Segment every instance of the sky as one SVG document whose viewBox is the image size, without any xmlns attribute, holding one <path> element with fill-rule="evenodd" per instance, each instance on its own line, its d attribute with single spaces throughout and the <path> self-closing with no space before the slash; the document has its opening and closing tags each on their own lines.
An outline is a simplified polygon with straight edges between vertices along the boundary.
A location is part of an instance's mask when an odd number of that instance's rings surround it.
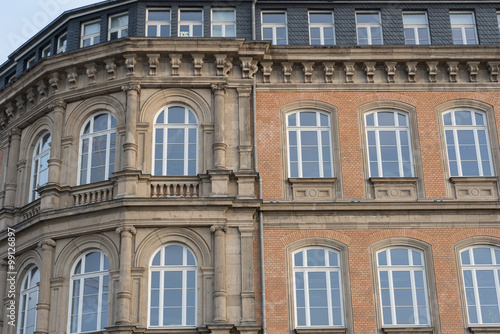
<svg viewBox="0 0 500 334">
<path fill-rule="evenodd" d="M 25 42 L 65 11 L 79 7 L 100 2 L 104 0 L 8 0 L 4 0 L 0 14 L 0 50 L 0 64 L 4 63 L 7 59 L 9 55 Z"/>
</svg>

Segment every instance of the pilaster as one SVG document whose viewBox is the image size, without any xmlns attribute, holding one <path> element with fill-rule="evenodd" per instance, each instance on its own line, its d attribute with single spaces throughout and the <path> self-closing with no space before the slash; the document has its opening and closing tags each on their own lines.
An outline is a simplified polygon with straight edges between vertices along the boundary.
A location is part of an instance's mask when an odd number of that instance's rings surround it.
<svg viewBox="0 0 500 334">
<path fill-rule="evenodd" d="M 224 97 L 227 87 L 227 83 L 218 83 L 211 86 L 214 96 L 214 142 L 213 146 L 214 166 L 215 169 L 226 169 L 226 149 L 227 145 L 225 143 L 225 97 Z"/>
<path fill-rule="evenodd" d="M 214 258 L 214 291 L 213 295 L 214 303 L 214 323 L 220 323 L 227 324 L 227 309 L 226 304 L 227 300 L 226 285 L 226 242 L 225 238 L 226 236 L 227 226 L 223 225 L 213 225 L 210 229 L 213 234 L 214 232 L 214 250 L 213 254 Z M 223 334 L 227 332 L 219 332 Z"/>
<path fill-rule="evenodd" d="M 4 208 L 14 208 L 15 204 L 15 200 L 17 185 L 17 165 L 19 158 L 20 145 L 21 135 L 21 131 L 17 128 L 12 128 L 10 135 L 10 140 L 8 160 L 6 176 L 5 191 Z"/>
<path fill-rule="evenodd" d="M 53 254 L 56 243 L 53 239 L 43 239 L 38 245 L 42 252 L 42 265 L 40 269 L 40 277 L 37 310 L 37 314 L 35 334 L 44 334 L 49 333 L 50 305 L 51 279 L 52 272 Z"/>
<path fill-rule="evenodd" d="M 117 318 L 116 325 L 131 325 L 130 314 L 132 291 L 132 251 L 133 253 L 132 244 L 132 238 L 136 233 L 136 229 L 132 226 L 124 226 L 116 229 L 116 233 L 120 234 L 121 239 L 120 254 L 120 277 L 118 285 L 117 300 Z"/>
</svg>

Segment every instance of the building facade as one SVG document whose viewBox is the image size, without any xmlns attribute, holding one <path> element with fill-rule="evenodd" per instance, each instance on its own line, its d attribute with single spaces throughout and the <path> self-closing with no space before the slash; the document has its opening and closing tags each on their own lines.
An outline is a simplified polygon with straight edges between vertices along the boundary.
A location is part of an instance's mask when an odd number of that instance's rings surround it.
<svg viewBox="0 0 500 334">
<path fill-rule="evenodd" d="M 289 1 L 165 1 L 115 0 L 67 11 L 15 51 L 0 68 L 0 282 L 8 282 L 0 291 L 0 332 L 4 334 L 123 333 L 303 333 L 424 333 L 443 334 L 500 333 L 499 122 L 500 2 L 468 1 L 331 2 Z"/>
</svg>

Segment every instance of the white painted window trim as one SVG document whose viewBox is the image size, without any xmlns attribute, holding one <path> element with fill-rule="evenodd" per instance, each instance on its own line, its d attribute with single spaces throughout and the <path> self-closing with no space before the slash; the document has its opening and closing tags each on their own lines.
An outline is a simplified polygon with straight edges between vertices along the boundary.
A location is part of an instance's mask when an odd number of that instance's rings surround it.
<svg viewBox="0 0 500 334">
<path fill-rule="evenodd" d="M 123 37 L 127 37 L 128 33 L 127 32 L 127 36 L 122 36 L 123 31 L 126 30 L 128 31 L 128 24 L 112 28 L 111 29 L 111 25 L 112 19 L 119 17 L 126 16 L 128 17 L 128 12 L 124 12 L 124 13 L 117 14 L 109 16 L 108 21 L 108 41 L 112 40 L 111 39 L 111 34 L 115 32 L 119 33 L 116 39 L 119 39 Z"/>
<path fill-rule="evenodd" d="M 50 44 L 46 46 L 42 49 L 41 54 L 41 58 L 46 58 L 51 56 L 52 54 L 51 46 L 53 45 Z M 48 53 L 50 54 L 45 54 Z M 49 51 L 46 51 L 47 50 Z"/>
<path fill-rule="evenodd" d="M 450 14 L 450 22 L 451 20 L 451 16 L 455 14 L 470 14 L 472 18 L 473 23 L 471 24 L 451 24 L 451 29 L 459 29 L 461 30 L 462 40 L 462 44 L 457 44 L 453 43 L 453 44 L 458 45 L 468 45 L 466 36 L 465 31 L 466 28 L 472 28 L 474 29 L 475 37 L 475 44 L 471 44 L 471 45 L 475 45 L 479 44 L 475 17 L 474 12 L 470 11 L 450 11 L 449 16 Z M 452 37 L 452 43 L 453 41 L 453 35 Z"/>
<path fill-rule="evenodd" d="M 309 45 L 313 45 L 312 42 L 311 28 L 319 28 L 320 30 L 320 45 L 325 45 L 324 36 L 324 30 L 327 29 L 332 29 L 333 31 L 333 44 L 331 45 L 336 45 L 335 27 L 334 24 L 335 24 L 334 19 L 334 12 L 328 11 L 309 11 L 308 13 L 309 27 Z M 323 23 L 312 23 L 310 22 L 310 18 L 311 14 L 331 14 L 332 18 L 332 22 L 331 24 Z"/>
<path fill-rule="evenodd" d="M 404 24 L 404 29 L 412 29 L 414 30 L 415 40 L 415 45 L 420 45 L 420 41 L 421 37 L 420 37 L 418 29 L 421 28 L 426 28 L 427 32 L 427 39 L 429 42 L 429 44 L 423 44 L 426 45 L 431 45 L 430 31 L 429 26 L 427 12 L 415 11 L 417 12 L 409 11 L 404 11 L 403 14 L 403 24 L 404 22 L 404 18 L 405 14 L 413 15 L 416 14 L 424 14 L 426 23 L 424 24 Z M 406 43 L 406 36 L 405 38 L 405 44 L 408 45 L 412 45 Z"/>
<path fill-rule="evenodd" d="M 35 65 L 36 59 L 36 57 L 34 56 L 30 57 L 26 62 L 26 69 L 30 69 L 31 68 Z"/>
<path fill-rule="evenodd" d="M 276 28 L 285 28 L 285 32 L 286 40 L 285 45 L 288 45 L 288 30 L 287 26 L 288 24 L 287 11 L 278 11 L 266 10 L 261 12 L 261 39 L 264 40 L 263 34 L 264 28 L 271 28 L 272 30 L 272 45 L 277 45 L 277 39 Z M 263 14 L 267 14 L 268 13 L 280 13 L 285 15 L 285 23 L 263 23 Z"/>
<path fill-rule="evenodd" d="M 67 32 L 64 33 L 58 37 L 57 42 L 57 49 L 56 54 L 62 53 L 66 52 L 67 42 Z M 61 40 L 64 38 L 66 38 L 66 42 L 61 46 Z"/>
<path fill-rule="evenodd" d="M 96 37 L 100 37 L 100 20 L 96 20 L 92 21 L 81 23 L 80 46 L 82 49 L 84 46 L 84 40 L 89 39 L 90 39 L 90 43 L 91 44 L 86 47 L 91 46 L 96 44 L 95 39 Z M 91 34 L 87 35 L 84 35 L 86 26 L 95 24 L 99 24 L 99 31 L 96 33 Z"/>
<path fill-rule="evenodd" d="M 28 288 L 24 288 L 27 283 L 28 286 L 32 285 L 31 278 L 31 274 L 33 270 L 38 270 L 38 277 L 40 277 L 40 270 L 36 267 L 31 267 L 26 273 L 22 282 L 20 294 L 19 299 L 20 307 L 19 305 L 18 319 L 17 334 L 26 334 L 27 313 L 28 309 L 27 303 L 24 302 L 24 296 L 27 299 L 32 295 L 36 296 L 35 307 L 35 316 L 37 312 L 36 310 L 36 306 L 38 303 L 39 285 L 37 281 L 34 286 Z M 34 326 L 33 330 L 37 329 L 36 328 L 36 315 L 34 321 Z M 22 312 L 24 312 L 24 318 L 20 317 Z M 21 320 L 25 321 L 21 324 Z"/>
<path fill-rule="evenodd" d="M 145 31 L 146 37 L 171 37 L 171 28 L 172 10 L 169 8 L 148 8 L 147 10 L 146 19 L 147 17 L 146 23 L 146 27 Z M 169 17 L 170 17 L 168 21 L 159 21 L 149 20 L 149 12 L 151 11 L 169 11 Z M 167 24 L 170 28 L 170 35 L 168 36 L 159 36 L 159 35 L 161 31 L 161 26 L 162 26 Z M 148 27 L 150 26 L 156 26 L 157 30 L 157 35 L 155 36 L 149 36 L 148 33 Z"/>
<path fill-rule="evenodd" d="M 50 146 L 51 136 L 49 132 L 44 132 L 40 137 L 37 142 L 34 149 L 31 167 L 30 193 L 29 200 L 30 202 L 35 200 L 40 197 L 36 189 L 44 185 L 44 184 L 38 185 L 39 180 L 41 172 L 40 167 L 40 160 L 44 157 L 48 155 L 50 158 Z M 44 137 L 48 134 L 49 136 L 49 148 L 42 152 L 36 153 L 41 147 Z M 48 164 L 47 168 L 43 170 L 48 172 Z M 35 168 L 37 172 L 35 176 Z M 34 182 L 36 177 L 36 183 Z"/>
<path fill-rule="evenodd" d="M 237 29 L 236 20 L 236 9 L 232 8 L 212 8 L 211 11 L 211 35 L 213 38 L 213 27 L 217 25 L 221 25 L 221 29 L 222 35 L 221 37 L 228 37 L 235 38 L 237 35 L 236 27 Z M 213 21 L 213 13 L 218 11 L 233 11 L 234 13 L 235 21 Z M 226 36 L 226 25 L 234 25 L 235 36 Z"/>
<path fill-rule="evenodd" d="M 377 27 L 380 28 L 381 38 L 381 44 L 375 44 L 378 45 L 384 45 L 382 24 L 381 15 L 380 11 L 356 11 L 356 27 L 357 45 L 362 45 L 364 44 L 359 44 L 359 36 L 358 29 L 361 28 L 367 28 L 367 35 L 368 45 L 373 45 L 371 33 L 371 28 Z M 379 18 L 379 22 L 378 24 L 372 23 L 357 23 L 357 15 L 360 14 L 368 14 L 370 13 L 374 14 L 376 13 L 377 14 Z"/>
<path fill-rule="evenodd" d="M 197 36 L 194 38 L 199 38 L 204 37 L 204 10 L 201 8 L 179 8 L 178 11 L 178 30 L 177 28 L 178 37 L 194 37 L 193 34 L 193 26 L 197 25 L 201 25 L 202 30 L 201 32 L 201 36 Z M 200 11 L 201 13 L 202 20 L 200 21 L 181 21 L 181 12 L 184 11 Z M 181 32 L 180 29 L 181 25 L 188 25 L 189 29 L 188 36 L 181 36 Z"/>
</svg>

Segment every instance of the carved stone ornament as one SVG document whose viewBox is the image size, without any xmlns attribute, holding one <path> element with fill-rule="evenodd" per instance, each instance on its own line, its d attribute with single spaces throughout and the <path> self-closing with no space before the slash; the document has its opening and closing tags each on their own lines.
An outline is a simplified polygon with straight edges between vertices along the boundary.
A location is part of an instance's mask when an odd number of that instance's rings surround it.
<svg viewBox="0 0 500 334">
<path fill-rule="evenodd" d="M 418 63 L 416 62 L 406 62 L 406 69 L 408 76 L 408 82 L 410 83 L 414 83 L 416 82 L 416 78 L 415 78 L 417 70 L 417 67 Z"/>
<path fill-rule="evenodd" d="M 28 108 L 31 108 L 35 106 L 36 104 L 36 90 L 32 87 L 30 87 L 27 91 L 26 97 L 27 99 L 28 104 Z"/>
<path fill-rule="evenodd" d="M 67 70 L 66 69 L 68 84 L 70 89 L 74 89 L 77 88 L 77 83 L 78 75 L 77 68 L 74 67 Z"/>
<path fill-rule="evenodd" d="M 335 63 L 333 62 L 325 62 L 323 63 L 325 78 L 325 82 L 328 83 L 333 83 L 333 78 L 335 67 Z"/>
<path fill-rule="evenodd" d="M 469 81 L 472 82 L 477 82 L 477 75 L 479 71 L 479 62 L 467 62 L 467 66 L 469 74 Z"/>
<path fill-rule="evenodd" d="M 193 57 L 194 75 L 195 76 L 202 76 L 203 65 L 204 61 L 203 62 L 204 56 L 204 54 L 193 54 L 192 57 Z"/>
<path fill-rule="evenodd" d="M 10 121 L 14 120 L 14 115 L 15 107 L 13 103 L 11 102 L 10 102 L 6 104 L 6 106 L 5 113 L 8 118 L 8 121 Z"/>
<path fill-rule="evenodd" d="M 65 101 L 61 99 L 56 99 L 50 103 L 49 108 L 53 110 L 57 108 L 58 109 L 66 109 L 67 105 Z"/>
<path fill-rule="evenodd" d="M 134 76 L 135 74 L 134 69 L 135 71 L 136 59 L 137 58 L 136 54 L 126 54 L 125 56 L 124 54 L 125 61 L 125 65 L 127 69 L 127 76 Z"/>
<path fill-rule="evenodd" d="M 245 79 L 251 79 L 258 70 L 258 62 L 252 59 L 254 58 L 251 57 L 240 57 L 241 64 L 242 70 L 242 78 Z"/>
<path fill-rule="evenodd" d="M 449 62 L 447 63 L 447 67 L 449 74 L 449 81 L 452 82 L 457 82 L 458 66 L 458 62 Z"/>
<path fill-rule="evenodd" d="M 389 83 L 393 83 L 395 82 L 395 78 L 397 62 L 385 62 L 385 67 L 387 75 L 387 82 Z"/>
<path fill-rule="evenodd" d="M 179 76 L 179 70 L 181 62 L 182 56 L 181 54 L 170 54 L 171 61 L 170 62 L 171 64 L 172 76 Z"/>
<path fill-rule="evenodd" d="M 293 69 L 293 63 L 291 62 L 284 62 L 282 63 L 283 73 L 283 79 L 285 83 L 291 83 L 291 77 Z"/>
<path fill-rule="evenodd" d="M 123 84 L 121 87 L 122 90 L 126 92 L 133 90 L 139 92 L 140 92 L 141 87 L 139 83 L 126 83 L 128 84 Z"/>
<path fill-rule="evenodd" d="M 265 83 L 269 83 L 271 82 L 270 79 L 272 71 L 273 62 L 271 61 L 267 61 L 269 62 L 262 62 L 260 63 L 262 67 L 263 81 Z"/>
<path fill-rule="evenodd" d="M 214 225 L 210 227 L 210 231 L 213 233 L 219 231 L 226 232 L 228 228 L 227 226 L 223 225 Z"/>
<path fill-rule="evenodd" d="M 216 60 L 217 76 L 228 76 L 229 73 L 233 66 L 232 62 L 233 58 L 227 58 L 227 54 L 215 54 Z"/>
<path fill-rule="evenodd" d="M 375 65 L 377 64 L 374 62 L 365 62 L 364 64 L 364 68 L 366 75 L 366 79 L 367 83 L 374 83 Z"/>
<path fill-rule="evenodd" d="M 211 88 L 214 93 L 220 93 L 224 94 L 226 92 L 227 88 L 227 83 L 213 83 L 212 85 L 211 83 Z"/>
<path fill-rule="evenodd" d="M 127 232 L 133 235 L 135 235 L 137 232 L 135 227 L 133 226 L 125 226 L 121 227 L 118 227 L 115 231 L 116 233 L 121 234 L 124 232 Z"/>
<path fill-rule="evenodd" d="M 2 130 L 2 131 L 6 129 L 8 125 L 9 120 L 8 117 L 5 112 L 1 112 L 0 115 L 0 130 Z"/>
<path fill-rule="evenodd" d="M 436 82 L 437 68 L 438 62 L 434 62 L 436 61 L 432 62 L 426 62 L 428 69 L 429 82 L 434 83 Z"/>
<path fill-rule="evenodd" d="M 500 66 L 500 62 L 488 62 L 487 65 L 490 76 L 490 81 L 493 82 L 498 82 L 498 75 Z"/>
<path fill-rule="evenodd" d="M 53 72 L 55 73 L 50 74 L 49 80 L 49 84 L 55 92 L 57 92 L 59 87 L 60 75 L 58 72 Z"/>
<path fill-rule="evenodd" d="M 355 63 L 353 62 L 346 62 L 342 65 L 344 65 L 344 67 L 346 83 L 353 83 L 353 79 L 355 71 Z"/>
<path fill-rule="evenodd" d="M 108 75 L 108 80 L 114 80 L 116 77 L 116 63 L 114 58 L 110 58 L 112 59 L 108 59 L 104 60 L 105 64 L 106 64 L 105 68 Z"/>
<path fill-rule="evenodd" d="M 48 95 L 48 88 L 47 84 L 45 80 L 42 80 L 37 83 L 37 90 L 40 102 L 41 102 L 47 99 Z"/>
<path fill-rule="evenodd" d="M 160 54 L 147 54 L 148 59 L 149 71 L 149 76 L 156 76 L 157 74 L 157 69 L 159 65 Z"/>
<path fill-rule="evenodd" d="M 88 78 L 88 85 L 95 85 L 96 83 L 97 67 L 96 63 L 90 63 L 85 65 L 86 69 L 86 73 Z"/>
<path fill-rule="evenodd" d="M 302 65 L 303 65 L 304 77 L 304 82 L 307 83 L 312 83 L 312 78 L 313 72 L 314 62 L 303 62 Z"/>
<path fill-rule="evenodd" d="M 25 110 L 26 101 L 24 96 L 22 95 L 20 95 L 16 97 L 16 104 L 17 110 L 19 114 L 23 114 Z"/>
<path fill-rule="evenodd" d="M 38 245 L 38 247 L 42 248 L 52 248 L 56 247 L 56 242 L 52 239 L 43 239 L 45 240 L 40 241 Z"/>
</svg>

